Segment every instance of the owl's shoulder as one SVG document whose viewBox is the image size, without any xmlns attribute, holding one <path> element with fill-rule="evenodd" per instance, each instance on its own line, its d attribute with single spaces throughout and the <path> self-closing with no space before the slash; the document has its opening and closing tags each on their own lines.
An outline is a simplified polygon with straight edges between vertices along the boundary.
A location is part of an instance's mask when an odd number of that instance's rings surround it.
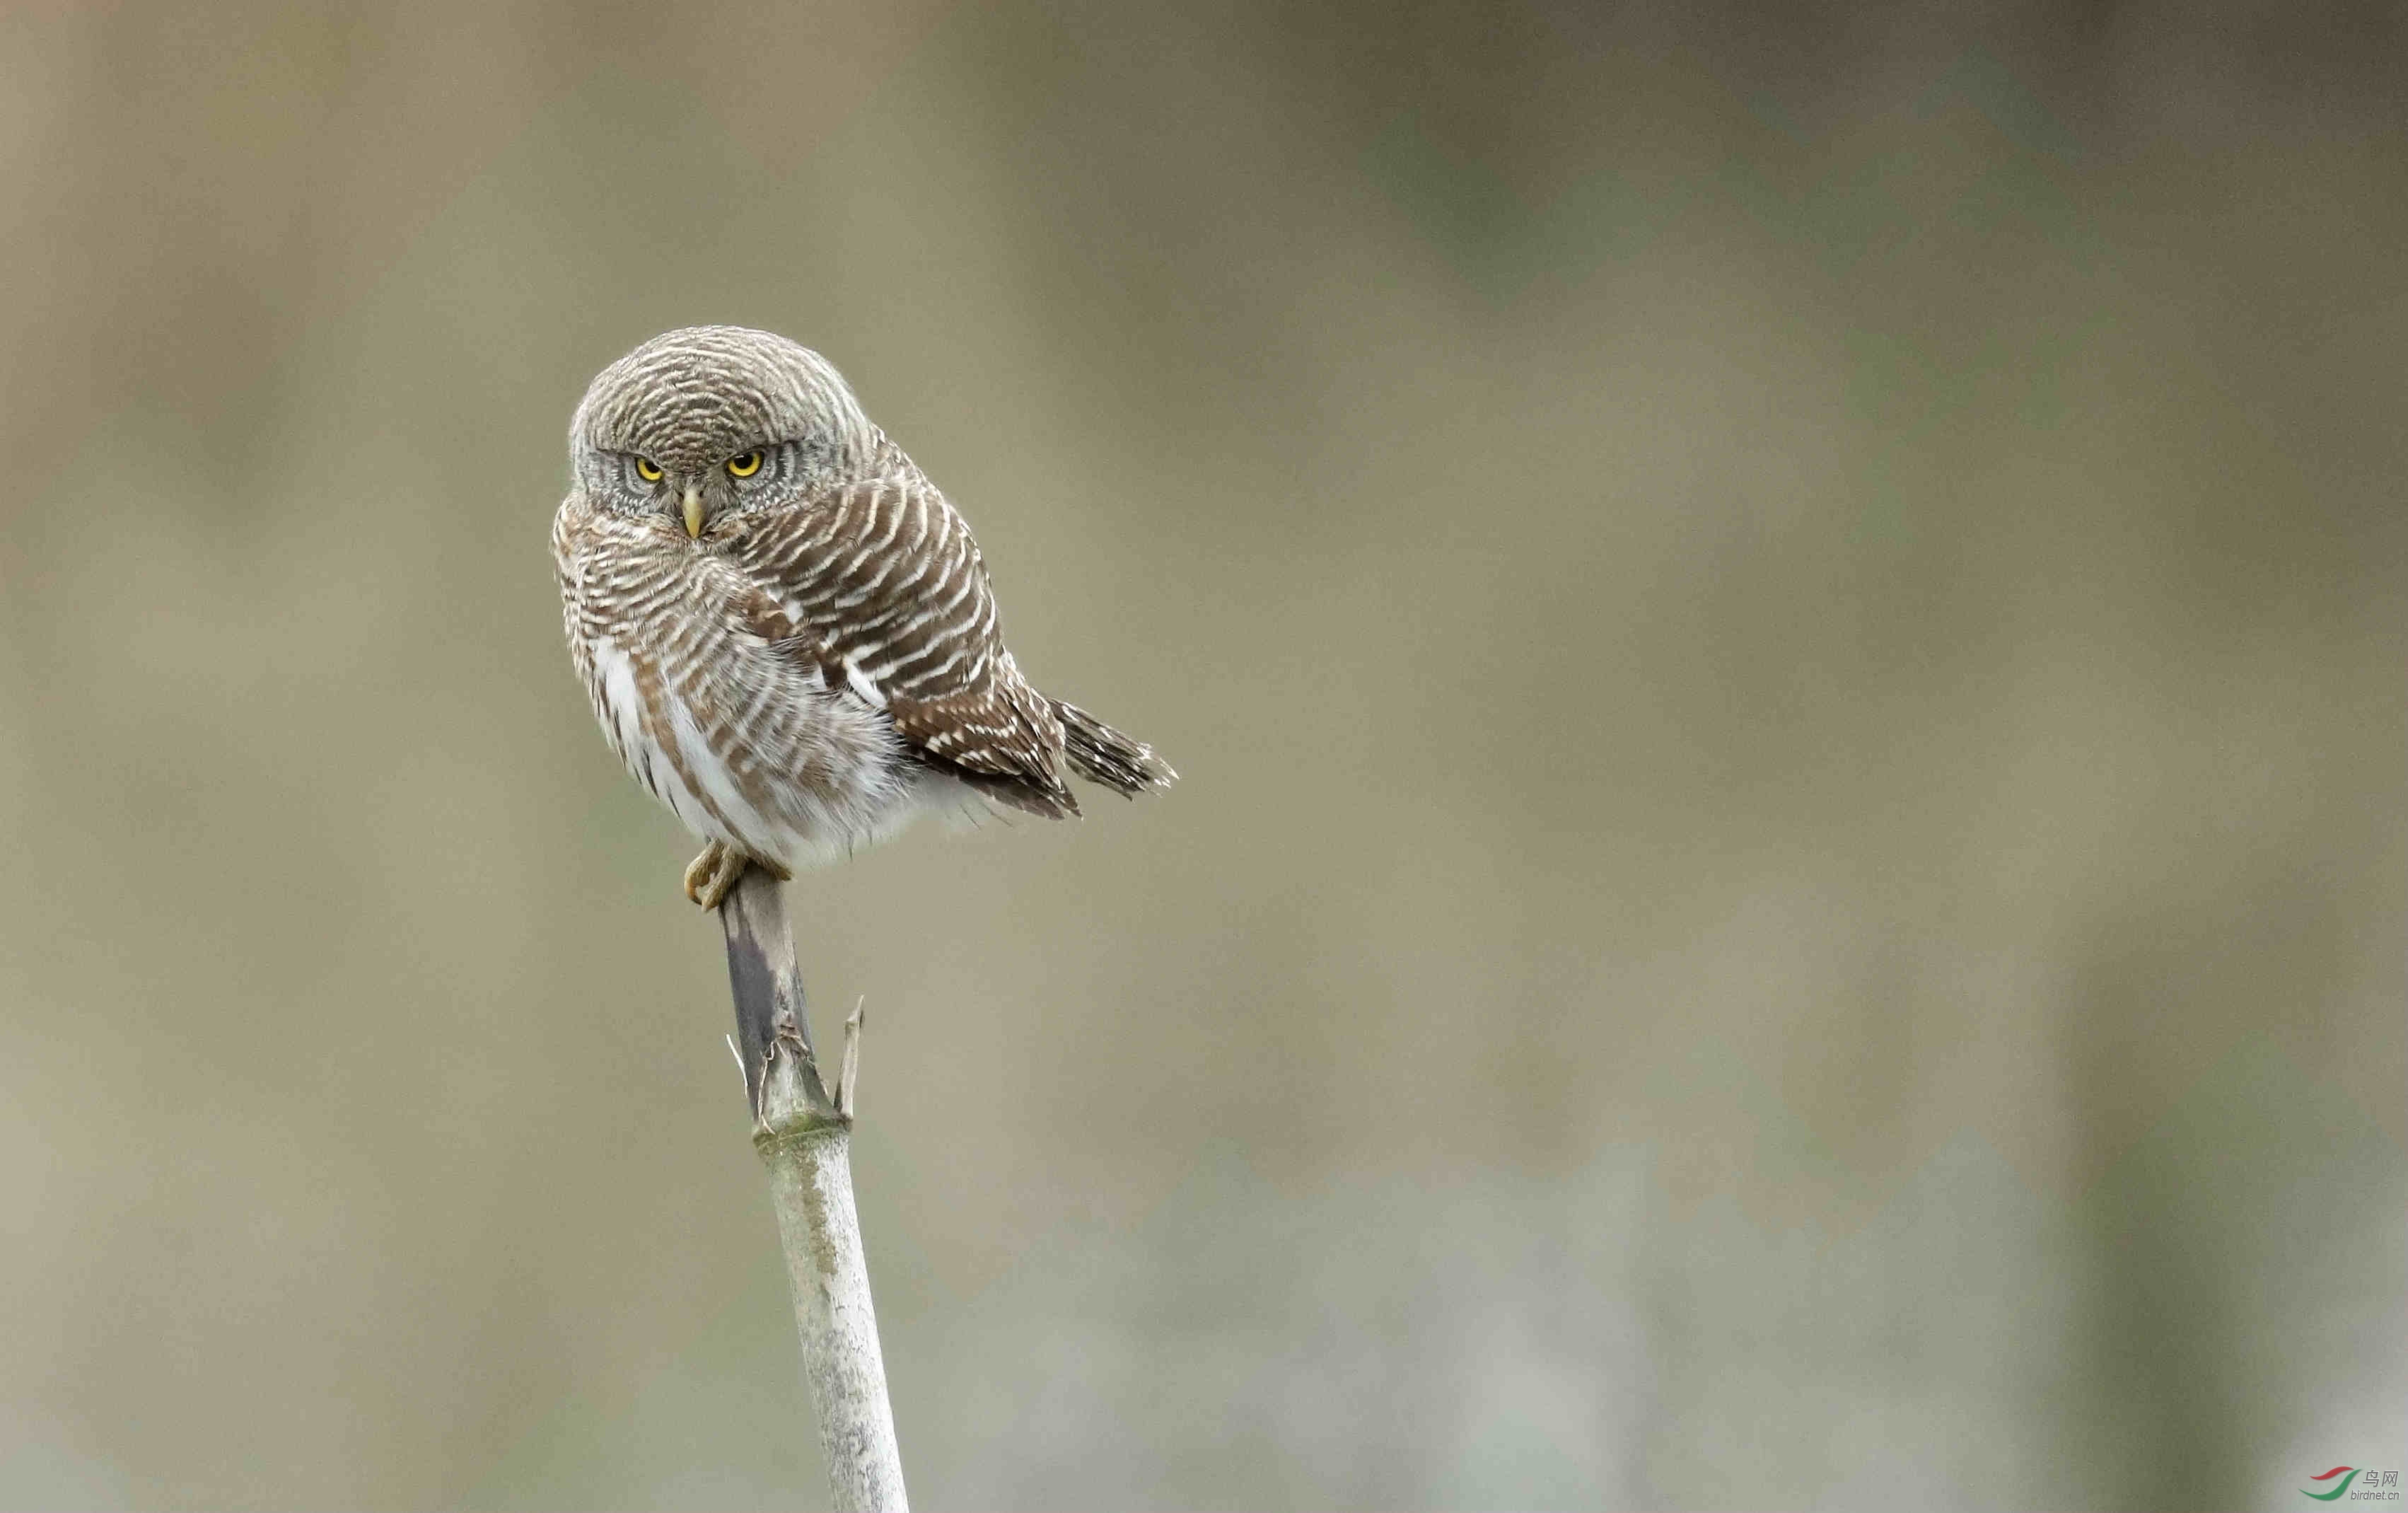
<svg viewBox="0 0 2408 1513">
<path fill-rule="evenodd" d="M 926 480 L 914 474 L 860 477 L 819 483 L 778 503 L 750 512 L 729 540 L 738 561 L 772 581 L 821 577 L 834 570 L 840 578 L 924 551 L 963 531 L 957 515 Z"/>
<path fill-rule="evenodd" d="M 605 536 L 608 516 L 582 489 L 573 489 L 563 500 L 554 515 L 552 541 L 555 556 L 565 564 L 596 546 Z"/>
</svg>

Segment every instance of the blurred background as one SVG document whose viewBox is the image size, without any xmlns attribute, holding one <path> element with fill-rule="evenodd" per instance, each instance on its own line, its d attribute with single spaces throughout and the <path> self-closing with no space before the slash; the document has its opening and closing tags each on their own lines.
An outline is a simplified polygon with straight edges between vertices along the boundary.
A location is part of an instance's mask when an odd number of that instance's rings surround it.
<svg viewBox="0 0 2408 1513">
<path fill-rule="evenodd" d="M 769 326 L 824 351 L 979 530 L 1022 665 L 1162 749 L 1185 780 L 1159 801 L 907 840 L 789 888 L 822 1027 L 868 1002 L 857 1179 L 908 1475 L 925 1507 L 2277 1507 L 2326 1467 L 2408 1463 L 2408 952 L 2402 949 L 2408 142 L 2401 12 L 2159 6 L 1612 9 L 1544 0 L 1418 9 L 1056 2 L 628 8 L 485 0 L 381 8 L 22 5 L 0 15 L 0 421 L 13 479 L 0 512 L 0 1506 L 725 1508 L 824 1503 L 766 1196 L 733 1068 L 720 932 L 677 892 L 692 842 L 616 768 L 567 667 L 547 547 L 570 411 L 595 368 L 660 328 L 705 321 Z"/>
</svg>

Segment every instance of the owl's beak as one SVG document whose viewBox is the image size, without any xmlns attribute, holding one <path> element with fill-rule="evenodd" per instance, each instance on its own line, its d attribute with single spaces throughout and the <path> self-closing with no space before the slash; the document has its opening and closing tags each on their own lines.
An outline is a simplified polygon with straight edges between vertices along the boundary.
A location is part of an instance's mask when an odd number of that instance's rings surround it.
<svg viewBox="0 0 2408 1513">
<path fill-rule="evenodd" d="M 705 520 L 704 508 L 697 487 L 688 485 L 683 494 L 682 505 L 684 525 L 690 539 L 698 540 Z"/>
</svg>

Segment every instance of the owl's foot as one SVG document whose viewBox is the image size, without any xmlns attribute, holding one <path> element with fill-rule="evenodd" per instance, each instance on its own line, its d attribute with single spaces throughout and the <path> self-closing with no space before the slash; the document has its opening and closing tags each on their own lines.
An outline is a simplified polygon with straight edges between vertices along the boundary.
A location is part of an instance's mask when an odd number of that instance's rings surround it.
<svg viewBox="0 0 2408 1513">
<path fill-rule="evenodd" d="M 690 901 L 706 911 L 716 910 L 734 887 L 747 867 L 755 864 L 781 882 L 792 880 L 789 870 L 765 858 L 754 857 L 720 841 L 711 841 L 685 870 L 682 880 L 683 890 Z"/>
</svg>

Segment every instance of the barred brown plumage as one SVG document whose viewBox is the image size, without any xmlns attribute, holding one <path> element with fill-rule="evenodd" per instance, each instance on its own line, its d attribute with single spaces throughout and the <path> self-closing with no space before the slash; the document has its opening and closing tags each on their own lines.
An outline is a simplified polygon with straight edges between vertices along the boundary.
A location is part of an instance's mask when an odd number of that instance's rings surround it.
<svg viewBox="0 0 2408 1513">
<path fill-rule="evenodd" d="M 832 365 L 785 338 L 736 327 L 694 327 L 656 337 L 599 374 L 578 409 L 570 437 L 575 483 L 554 520 L 553 548 L 571 656 L 611 745 L 637 779 L 712 845 L 688 872 L 688 894 L 713 907 L 749 857 L 780 871 L 841 855 L 892 834 L 917 813 L 981 798 L 1050 818 L 1078 814 L 1069 771 L 1129 795 L 1168 786 L 1176 775 L 1145 745 L 1030 685 L 1005 645 L 984 563 L 966 524 L 942 494 L 866 416 Z"/>
</svg>

